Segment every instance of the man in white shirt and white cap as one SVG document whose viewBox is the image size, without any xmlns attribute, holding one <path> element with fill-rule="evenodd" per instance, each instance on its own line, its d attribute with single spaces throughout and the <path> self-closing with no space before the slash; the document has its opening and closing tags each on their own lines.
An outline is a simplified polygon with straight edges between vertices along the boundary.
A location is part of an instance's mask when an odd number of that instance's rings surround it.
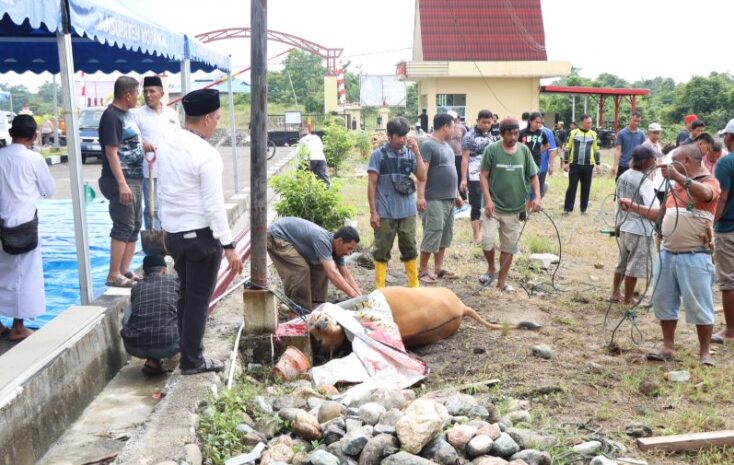
<svg viewBox="0 0 734 465">
<path fill-rule="evenodd" d="M 143 220 L 145 229 L 161 229 L 159 212 L 160 208 L 156 208 L 154 214 L 154 224 L 150 225 L 150 178 L 153 177 L 153 191 L 154 199 L 157 198 L 157 179 L 156 150 L 164 141 L 180 127 L 178 117 L 173 109 L 163 104 L 161 100 L 164 95 L 162 80 L 159 76 L 146 76 L 143 80 L 143 95 L 146 103 L 133 113 L 133 117 L 140 130 L 146 152 L 143 164 L 143 195 L 144 199 Z M 154 168 L 151 176 L 150 166 Z"/>
<path fill-rule="evenodd" d="M 211 371 L 222 371 L 225 367 L 220 360 L 204 359 L 202 343 L 210 301 L 215 285 L 223 251 L 232 273 L 239 274 L 243 268 L 242 260 L 237 256 L 225 209 L 222 185 L 223 164 L 220 154 L 206 140 L 213 135 L 220 117 L 219 91 L 212 89 L 201 89 L 188 94 L 181 100 L 186 114 L 184 128 L 179 130 L 158 148 L 159 188 L 162 227 L 166 232 L 166 246 L 174 260 L 174 266 L 180 281 L 181 298 L 178 303 L 178 318 L 181 354 L 180 367 L 182 374 L 188 375 Z"/>
</svg>

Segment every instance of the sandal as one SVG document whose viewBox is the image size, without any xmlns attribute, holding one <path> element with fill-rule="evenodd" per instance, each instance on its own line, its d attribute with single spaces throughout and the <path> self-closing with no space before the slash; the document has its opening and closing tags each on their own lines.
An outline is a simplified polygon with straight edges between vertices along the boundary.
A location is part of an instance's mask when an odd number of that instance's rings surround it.
<svg viewBox="0 0 734 465">
<path fill-rule="evenodd" d="M 674 354 L 669 354 L 664 352 L 662 350 L 646 354 L 646 358 L 648 361 L 667 362 L 673 362 L 677 361 Z"/>
<path fill-rule="evenodd" d="M 495 278 L 495 274 L 493 273 L 483 273 L 479 278 L 479 280 L 480 284 L 487 285 L 491 284 L 494 280 Z"/>
<path fill-rule="evenodd" d="M 510 285 L 508 284 L 504 284 L 500 289 L 501 292 L 510 294 L 515 293 L 515 289 Z"/>
<path fill-rule="evenodd" d="M 720 344 L 727 344 L 734 343 L 734 338 L 732 338 L 726 337 L 719 333 L 712 335 L 710 341 L 711 343 Z"/>
<path fill-rule="evenodd" d="M 443 269 L 436 274 L 437 279 L 442 279 L 453 280 L 458 279 L 458 275 L 456 273 Z"/>
<path fill-rule="evenodd" d="M 427 284 L 433 284 L 437 282 L 436 278 L 431 275 L 428 271 L 421 271 L 418 276 L 420 281 Z"/>
<path fill-rule="evenodd" d="M 132 288 L 135 282 L 131 279 L 124 276 L 120 275 L 112 281 L 108 281 L 104 284 L 109 287 L 128 288 Z"/>
<path fill-rule="evenodd" d="M 141 370 L 145 375 L 150 376 L 158 376 L 167 373 L 163 366 L 161 360 L 147 359 Z"/>
<path fill-rule="evenodd" d="M 224 364 L 222 361 L 214 359 L 205 359 L 203 364 L 198 367 L 185 369 L 181 370 L 182 375 L 191 375 L 208 372 L 220 372 L 224 370 Z"/>
<path fill-rule="evenodd" d="M 704 368 L 711 367 L 716 367 L 716 363 L 710 355 L 702 357 L 699 361 L 700 365 L 700 366 Z"/>
<path fill-rule="evenodd" d="M 135 273 L 131 271 L 129 271 L 123 275 L 125 277 L 135 282 L 140 281 L 142 281 L 143 278 Z"/>
</svg>

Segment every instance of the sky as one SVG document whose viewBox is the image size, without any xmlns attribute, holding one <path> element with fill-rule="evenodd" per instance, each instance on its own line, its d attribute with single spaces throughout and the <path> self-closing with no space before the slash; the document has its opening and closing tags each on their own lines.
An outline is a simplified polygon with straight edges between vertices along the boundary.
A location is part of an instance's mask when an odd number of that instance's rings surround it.
<svg viewBox="0 0 734 465">
<path fill-rule="evenodd" d="M 570 61 L 582 76 L 593 78 L 603 72 L 613 73 L 629 81 L 660 76 L 671 77 L 677 82 L 687 81 L 692 75 L 708 75 L 711 71 L 728 72 L 733 67 L 720 44 L 729 44 L 734 2 L 727 0 L 700 0 L 686 7 L 669 0 L 542 0 L 548 60 Z M 294 34 L 329 48 L 343 48 L 343 60 L 352 62 L 352 71 L 367 74 L 394 74 L 396 62 L 412 59 L 413 29 L 415 0 L 269 0 L 268 5 L 268 29 Z M 125 0 L 126 7 L 169 28 L 194 35 L 221 28 L 250 26 L 250 3 L 243 0 Z M 212 47 L 232 56 L 233 70 L 239 70 L 249 65 L 249 39 L 231 39 L 210 43 Z M 36 76 L 0 75 L 0 81 L 25 84 L 34 87 L 51 78 L 49 74 Z M 267 56 L 271 57 L 287 49 L 285 45 L 269 41 Z M 272 69 L 279 69 L 277 60 L 269 63 Z M 487 11 L 488 24 L 491 24 L 491 11 Z"/>
</svg>

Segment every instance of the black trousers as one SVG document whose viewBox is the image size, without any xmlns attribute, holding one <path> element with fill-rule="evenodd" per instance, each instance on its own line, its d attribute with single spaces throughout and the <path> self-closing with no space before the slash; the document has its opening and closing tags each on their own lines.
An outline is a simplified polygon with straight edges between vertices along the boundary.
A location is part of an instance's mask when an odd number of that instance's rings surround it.
<svg viewBox="0 0 734 465">
<path fill-rule="evenodd" d="M 309 168 L 314 174 L 318 178 L 328 187 L 330 187 L 330 180 L 328 175 L 328 171 L 327 162 L 324 160 L 309 160 Z"/>
<path fill-rule="evenodd" d="M 617 173 L 615 179 L 615 183 L 617 182 L 619 178 L 625 171 L 629 170 L 629 168 L 628 166 L 624 166 L 618 165 L 617 169 Z"/>
<path fill-rule="evenodd" d="M 470 206 L 471 204 L 470 219 L 472 221 L 477 221 L 481 219 L 481 211 L 483 194 L 481 188 L 481 183 L 478 179 L 477 181 L 468 181 L 468 195 Z"/>
<path fill-rule="evenodd" d="M 221 243 L 213 237 L 212 232 L 208 227 L 198 230 L 182 233 L 167 233 L 166 238 L 166 246 L 174 260 L 174 266 L 180 282 L 180 295 L 177 308 L 181 355 L 180 369 L 196 368 L 204 363 L 203 352 L 203 340 L 210 301 L 215 287 L 223 251 Z"/>
<path fill-rule="evenodd" d="M 583 165 L 571 164 L 568 177 L 569 182 L 565 197 L 564 208 L 565 213 L 573 211 L 578 184 L 581 183 L 580 205 L 581 213 L 587 210 L 594 167 L 593 165 Z"/>
</svg>

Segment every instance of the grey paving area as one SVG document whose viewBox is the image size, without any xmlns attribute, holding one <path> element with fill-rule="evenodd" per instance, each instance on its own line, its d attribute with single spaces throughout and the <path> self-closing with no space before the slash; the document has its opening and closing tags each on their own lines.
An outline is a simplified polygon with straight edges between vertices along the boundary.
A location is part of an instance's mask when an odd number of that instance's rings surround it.
<svg viewBox="0 0 734 465">
<path fill-rule="evenodd" d="M 56 193 L 54 197 L 60 199 L 71 198 L 70 176 L 68 163 L 62 163 L 49 167 L 56 182 Z M 231 147 L 217 147 L 222 156 L 224 167 L 223 183 L 225 198 L 234 194 L 233 160 Z M 240 190 L 250 185 L 250 147 L 237 147 L 237 160 Z M 83 166 L 83 179 L 89 183 L 100 196 L 97 181 L 101 172 L 101 160 L 91 158 Z M 276 154 L 268 163 L 273 163 L 288 155 L 294 149 L 290 147 L 278 147 Z"/>
</svg>

